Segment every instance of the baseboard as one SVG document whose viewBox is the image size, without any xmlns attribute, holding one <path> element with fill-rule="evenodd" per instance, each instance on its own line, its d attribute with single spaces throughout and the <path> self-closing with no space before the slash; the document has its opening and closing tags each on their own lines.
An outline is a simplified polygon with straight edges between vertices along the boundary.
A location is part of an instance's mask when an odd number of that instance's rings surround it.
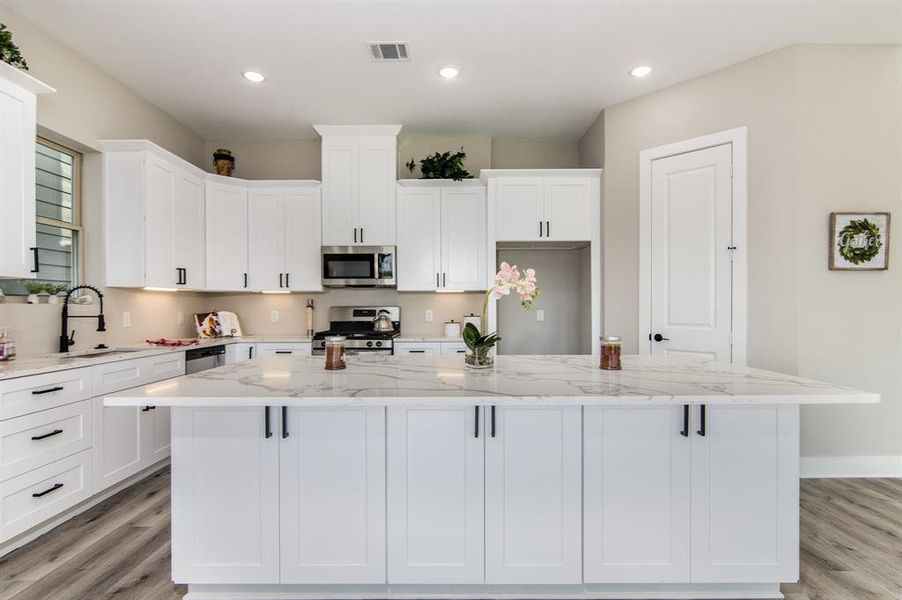
<svg viewBox="0 0 902 600">
<path fill-rule="evenodd" d="M 170 459 L 166 458 L 120 482 L 85 500 L 79 504 L 32 528 L 7 541 L 0 544 L 0 558 L 36 539 L 81 513 L 106 500 L 114 495 L 156 472 L 170 464 Z"/>
<path fill-rule="evenodd" d="M 902 478 L 902 456 L 847 456 L 825 457 L 800 457 L 800 474 L 802 478 Z"/>
</svg>

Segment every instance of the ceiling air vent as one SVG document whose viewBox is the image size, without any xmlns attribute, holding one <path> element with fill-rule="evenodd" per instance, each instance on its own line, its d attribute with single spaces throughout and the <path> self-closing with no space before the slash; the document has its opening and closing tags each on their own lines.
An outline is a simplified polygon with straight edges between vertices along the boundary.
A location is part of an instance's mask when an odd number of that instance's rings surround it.
<svg viewBox="0 0 902 600">
<path fill-rule="evenodd" d="M 408 61 L 409 59 L 407 44 L 406 42 L 367 42 L 370 53 L 371 59 L 378 62 L 385 62 Z"/>
</svg>

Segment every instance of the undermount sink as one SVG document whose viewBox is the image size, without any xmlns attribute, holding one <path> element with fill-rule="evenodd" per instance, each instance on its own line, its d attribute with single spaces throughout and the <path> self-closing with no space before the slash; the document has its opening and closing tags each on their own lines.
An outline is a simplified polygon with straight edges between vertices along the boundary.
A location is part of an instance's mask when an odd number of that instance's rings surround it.
<svg viewBox="0 0 902 600">
<path fill-rule="evenodd" d="M 130 353 L 142 351 L 140 349 L 114 348 L 107 348 L 108 349 L 85 350 L 87 351 L 62 353 L 56 354 L 55 356 L 62 359 L 86 358 L 116 354 Z"/>
</svg>

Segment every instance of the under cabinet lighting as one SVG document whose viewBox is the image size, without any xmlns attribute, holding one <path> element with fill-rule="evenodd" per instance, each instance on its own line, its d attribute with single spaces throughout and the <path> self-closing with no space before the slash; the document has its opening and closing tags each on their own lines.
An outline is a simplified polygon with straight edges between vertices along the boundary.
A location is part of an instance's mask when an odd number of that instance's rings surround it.
<svg viewBox="0 0 902 600">
<path fill-rule="evenodd" d="M 652 72 L 652 67 L 645 65 L 635 66 L 630 72 L 630 75 L 637 78 L 641 78 L 646 76 Z"/>
<path fill-rule="evenodd" d="M 145 286 L 143 289 L 146 291 L 170 292 L 174 292 L 179 291 L 175 288 L 159 287 Z"/>
<path fill-rule="evenodd" d="M 265 76 L 259 72 L 251 71 L 247 71 L 243 73 L 244 78 L 251 82 L 256 83 L 260 83 L 265 80 Z"/>
<path fill-rule="evenodd" d="M 260 293 L 265 294 L 287 294 L 291 293 L 290 290 L 267 290 Z"/>
</svg>

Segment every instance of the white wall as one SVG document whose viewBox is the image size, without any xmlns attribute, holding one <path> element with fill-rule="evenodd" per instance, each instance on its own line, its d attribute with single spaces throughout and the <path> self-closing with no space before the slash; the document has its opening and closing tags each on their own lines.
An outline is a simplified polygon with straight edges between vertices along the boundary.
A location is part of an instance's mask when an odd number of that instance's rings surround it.
<svg viewBox="0 0 902 600">
<path fill-rule="evenodd" d="M 902 122 L 902 49 L 898 46 L 794 46 L 604 109 L 605 206 L 604 211 L 606 332 L 624 334 L 626 351 L 634 353 L 644 332 L 638 332 L 638 152 L 644 149 L 746 124 L 749 130 L 749 364 L 880 392 L 884 402 L 874 406 L 805 408 L 802 423 L 803 456 L 902 456 L 902 293 L 902 245 L 891 243 L 890 271 L 879 273 L 835 273 L 827 270 L 828 214 L 832 211 L 854 210 L 902 212 Z M 591 151 L 599 156 L 597 135 L 582 142 L 584 163 Z"/>
</svg>

